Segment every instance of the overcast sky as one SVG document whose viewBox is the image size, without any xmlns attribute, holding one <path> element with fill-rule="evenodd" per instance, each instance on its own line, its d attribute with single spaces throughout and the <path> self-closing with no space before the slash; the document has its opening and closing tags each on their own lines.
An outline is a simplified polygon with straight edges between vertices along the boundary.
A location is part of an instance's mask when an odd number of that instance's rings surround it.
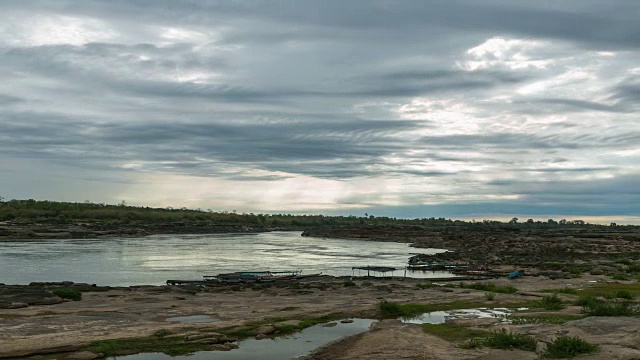
<svg viewBox="0 0 640 360">
<path fill-rule="evenodd" d="M 115 203 L 261 212 L 386 215 L 400 217 L 504 218 L 514 216 L 640 223 L 640 1 L 495 1 L 187 1 L 39 1 L 0 1 L 0 195 L 4 197 Z"/>
</svg>

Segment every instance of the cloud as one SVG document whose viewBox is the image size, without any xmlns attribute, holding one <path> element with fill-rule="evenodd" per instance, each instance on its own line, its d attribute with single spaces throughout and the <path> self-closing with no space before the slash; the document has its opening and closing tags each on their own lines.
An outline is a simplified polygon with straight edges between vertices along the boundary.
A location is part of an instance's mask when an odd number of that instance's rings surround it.
<svg viewBox="0 0 640 360">
<path fill-rule="evenodd" d="M 368 209 L 374 213 L 420 216 L 420 212 L 444 215 L 530 213 L 637 216 L 629 201 L 637 199 L 630 185 L 638 176 L 640 129 L 638 125 L 640 26 L 637 21 L 638 5 L 630 2 L 566 1 L 559 3 L 527 4 L 504 0 L 443 2 L 439 3 L 367 1 L 307 3 L 272 1 L 258 2 L 58 1 L 5 1 L 0 4 L 0 166 L 4 196 L 105 201 L 210 208 L 233 207 L 240 211 L 286 210 L 343 213 Z"/>
</svg>

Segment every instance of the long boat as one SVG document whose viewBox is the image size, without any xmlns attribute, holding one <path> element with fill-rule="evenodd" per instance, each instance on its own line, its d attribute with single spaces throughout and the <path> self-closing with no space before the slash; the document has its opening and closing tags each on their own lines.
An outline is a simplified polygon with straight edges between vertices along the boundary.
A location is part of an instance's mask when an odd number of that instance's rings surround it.
<svg viewBox="0 0 640 360">
<path fill-rule="evenodd" d="M 410 265 L 406 268 L 412 270 L 418 270 L 431 271 L 444 270 L 465 269 L 470 266 L 466 264 L 458 264 L 436 263 L 415 263 Z"/>
<path fill-rule="evenodd" d="M 210 276 L 204 276 L 205 282 L 216 283 L 222 283 L 226 284 L 233 283 L 245 283 L 266 282 L 270 282 L 288 280 L 293 280 L 321 275 L 321 273 L 302 275 L 302 270 L 295 270 L 293 271 L 250 271 L 226 273 Z"/>
</svg>

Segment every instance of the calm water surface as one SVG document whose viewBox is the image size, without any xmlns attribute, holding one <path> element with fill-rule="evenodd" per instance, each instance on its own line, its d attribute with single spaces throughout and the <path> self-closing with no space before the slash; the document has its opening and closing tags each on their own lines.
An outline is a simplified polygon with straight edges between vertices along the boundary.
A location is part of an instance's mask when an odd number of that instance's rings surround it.
<svg viewBox="0 0 640 360">
<path fill-rule="evenodd" d="M 302 237 L 299 232 L 273 232 L 254 234 L 172 235 L 159 235 L 137 238 L 48 240 L 24 240 L 0 242 L 0 283 L 13 284 L 23 284 L 35 281 L 67 281 L 94 283 L 100 285 L 123 286 L 144 284 L 159 285 L 170 279 L 201 279 L 203 275 L 214 275 L 219 273 L 247 270 L 281 270 L 302 269 L 304 274 L 320 272 L 330 275 L 352 275 L 351 267 L 371 265 L 404 268 L 411 253 L 437 253 L 445 250 L 410 248 L 408 244 L 396 243 Z M 425 277 L 445 277 L 448 273 L 412 272 L 408 276 Z M 402 276 L 405 271 L 396 271 L 393 275 Z"/>
</svg>

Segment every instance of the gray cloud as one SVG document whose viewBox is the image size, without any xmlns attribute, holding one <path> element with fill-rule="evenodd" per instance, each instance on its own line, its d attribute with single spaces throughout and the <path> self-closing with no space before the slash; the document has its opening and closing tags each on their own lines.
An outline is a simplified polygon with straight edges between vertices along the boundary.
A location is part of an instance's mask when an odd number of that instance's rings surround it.
<svg viewBox="0 0 640 360">
<path fill-rule="evenodd" d="M 94 191 L 101 200 L 173 205 L 187 196 L 157 199 L 140 191 L 139 184 L 158 194 L 165 178 L 186 184 L 190 181 L 223 181 L 237 202 L 215 203 L 201 200 L 218 198 L 206 192 L 191 195 L 194 207 L 226 207 L 260 212 L 278 206 L 308 204 L 296 211 L 350 212 L 354 207 L 399 216 L 440 211 L 444 214 L 513 213 L 607 215 L 638 215 L 629 202 L 638 200 L 633 184 L 638 175 L 640 130 L 638 126 L 640 33 L 637 17 L 640 4 L 624 1 L 570 1 L 529 4 L 504 0 L 429 2 L 353 1 L 349 2 L 241 1 L 36 1 L 5 1 L 0 4 L 0 170 L 3 174 L 2 186 L 14 190 L 2 196 L 28 196 L 30 191 L 45 197 L 70 199 L 75 195 L 64 183 Z M 282 198 L 244 198 L 246 183 L 260 183 Z M 34 174 L 53 174 L 61 179 L 52 185 L 24 181 Z M 78 192 L 79 201 L 93 197 Z"/>
</svg>

